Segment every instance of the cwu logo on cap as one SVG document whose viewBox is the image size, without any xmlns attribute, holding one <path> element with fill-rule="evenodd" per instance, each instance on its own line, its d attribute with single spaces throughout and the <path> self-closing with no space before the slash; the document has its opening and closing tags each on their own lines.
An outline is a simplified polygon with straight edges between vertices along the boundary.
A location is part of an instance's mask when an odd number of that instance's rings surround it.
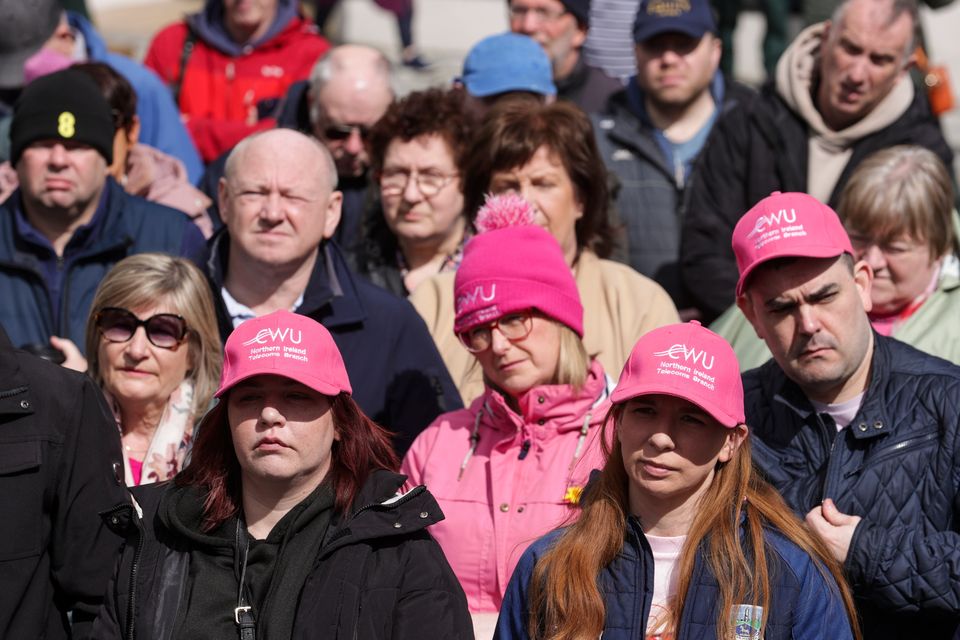
<svg viewBox="0 0 960 640">
<path fill-rule="evenodd" d="M 647 5 L 646 11 L 648 15 L 664 18 L 671 17 L 676 17 L 688 13 L 692 10 L 690 0 L 651 0 Z"/>
<path fill-rule="evenodd" d="M 709 370 L 713 368 L 715 360 L 714 356 L 710 355 L 703 349 L 698 351 L 696 348 L 688 348 L 686 344 L 677 343 L 665 350 L 652 353 L 657 357 L 668 357 L 674 360 L 678 360 L 682 357 L 686 362 L 692 359 L 694 364 L 698 364 Z"/>
<path fill-rule="evenodd" d="M 762 233 L 768 228 L 779 226 L 796 223 L 797 217 L 796 210 L 793 208 L 788 209 L 780 209 L 777 211 L 773 211 L 766 215 L 761 215 L 756 219 L 754 227 L 746 237 L 749 238 Z"/>
<path fill-rule="evenodd" d="M 76 133 L 76 118 L 73 113 L 67 111 L 59 113 L 58 120 L 57 131 L 60 136 L 64 138 L 72 138 Z"/>
<path fill-rule="evenodd" d="M 280 329 L 279 327 L 276 329 L 264 328 L 259 330 L 257 334 L 252 338 L 242 343 L 242 346 L 249 346 L 255 343 L 261 345 L 270 342 L 286 342 L 289 336 L 289 341 L 294 344 L 300 344 L 302 341 L 302 331 L 286 328 Z"/>
</svg>

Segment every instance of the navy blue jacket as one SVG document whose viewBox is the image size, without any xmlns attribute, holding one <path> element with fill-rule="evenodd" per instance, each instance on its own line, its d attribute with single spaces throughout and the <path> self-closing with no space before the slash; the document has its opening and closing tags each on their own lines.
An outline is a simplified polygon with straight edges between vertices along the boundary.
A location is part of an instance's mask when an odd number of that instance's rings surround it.
<svg viewBox="0 0 960 640">
<path fill-rule="evenodd" d="M 770 610 L 763 616 L 767 618 L 764 640 L 840 640 L 853 639 L 841 597 L 835 584 L 824 577 L 825 568 L 818 567 L 808 555 L 776 531 L 767 529 L 766 534 L 767 552 L 772 588 Z M 644 638 L 653 596 L 654 562 L 652 552 L 638 521 L 631 517 L 628 522 L 623 550 L 601 573 L 597 580 L 605 603 L 605 626 L 602 640 L 635 640 Z M 497 627 L 496 640 L 526 640 L 529 615 L 527 590 L 536 562 L 553 544 L 563 530 L 558 529 L 541 538 L 529 547 L 520 560 L 507 588 Z M 722 633 L 716 628 L 718 583 L 701 551 L 697 556 L 676 640 L 716 640 Z M 742 628 L 734 635 L 738 638 L 756 638 L 753 634 Z"/>
<path fill-rule="evenodd" d="M 401 457 L 416 436 L 439 415 L 462 407 L 460 396 L 422 319 L 409 303 L 352 274 L 336 244 L 329 241 L 324 243 L 300 305 L 295 311 L 321 323 L 329 330 L 342 355 L 351 383 L 354 398 L 366 414 L 379 424 L 394 432 L 394 446 Z M 221 335 L 224 341 L 234 329 L 221 295 L 228 258 L 229 237 L 225 229 L 211 239 L 211 254 L 206 268 L 213 290 Z"/>
<path fill-rule="evenodd" d="M 952 639 L 960 618 L 960 465 L 958 461 L 958 433 L 960 429 L 960 368 L 893 339 L 876 336 L 869 383 L 860 408 L 852 423 L 838 434 L 835 424 L 828 414 L 817 414 L 798 386 L 786 377 L 774 360 L 744 375 L 746 417 L 752 431 L 754 462 L 801 517 L 829 496 L 842 512 L 862 517 L 854 533 L 844 567 L 853 588 L 866 640 L 907 638 Z"/>
<path fill-rule="evenodd" d="M 160 252 L 183 256 L 202 266 L 206 252 L 203 236 L 187 214 L 128 194 L 112 178 L 107 177 L 107 210 L 104 218 L 63 277 L 59 317 L 55 317 L 47 285 L 40 269 L 35 245 L 24 242 L 17 232 L 14 209 L 20 198 L 20 190 L 16 191 L 0 206 L 0 322 L 14 345 L 47 344 L 51 335 L 69 338 L 83 351 L 85 327 L 95 291 L 103 277 L 120 260 L 130 255 L 146 252 Z"/>
</svg>

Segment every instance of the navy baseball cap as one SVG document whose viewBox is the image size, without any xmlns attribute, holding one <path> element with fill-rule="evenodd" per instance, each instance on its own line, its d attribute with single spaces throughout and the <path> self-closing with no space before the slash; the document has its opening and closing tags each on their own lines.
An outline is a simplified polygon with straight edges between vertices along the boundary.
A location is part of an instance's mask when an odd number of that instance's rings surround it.
<svg viewBox="0 0 960 640">
<path fill-rule="evenodd" d="M 528 36 L 508 32 L 485 38 L 472 47 L 465 58 L 462 75 L 459 79 L 470 95 L 481 98 L 513 91 L 523 91 L 552 96 L 556 93 L 550 61 L 541 45 Z"/>
<path fill-rule="evenodd" d="M 709 2 L 709 0 L 642 0 L 634 22 L 633 34 L 635 43 L 640 43 L 660 34 L 669 32 L 680 33 L 699 39 L 707 32 L 716 33 L 717 29 Z"/>
</svg>

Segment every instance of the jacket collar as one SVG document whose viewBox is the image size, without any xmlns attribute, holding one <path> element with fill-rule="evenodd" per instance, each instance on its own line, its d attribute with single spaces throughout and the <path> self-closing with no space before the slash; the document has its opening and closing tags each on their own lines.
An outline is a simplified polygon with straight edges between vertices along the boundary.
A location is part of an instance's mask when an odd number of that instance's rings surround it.
<svg viewBox="0 0 960 640">
<path fill-rule="evenodd" d="M 583 54 L 581 49 L 574 67 L 568 75 L 563 78 L 553 78 L 558 95 L 564 95 L 586 84 L 589 78 L 589 69 L 586 64 Z"/>
<path fill-rule="evenodd" d="M 443 514 L 437 502 L 423 485 L 401 494 L 400 490 L 406 480 L 406 476 L 383 470 L 377 470 L 370 475 L 354 501 L 354 508 L 350 515 L 332 523 L 324 540 L 319 556 L 324 557 L 341 547 L 358 542 L 400 535 L 409 535 L 443 519 Z"/>
<path fill-rule="evenodd" d="M 135 197 L 127 194 L 112 177 L 107 176 L 103 195 L 100 197 L 105 198 L 105 209 L 102 219 L 97 221 L 98 227 L 87 245 L 78 255 L 89 256 L 127 249 L 134 241 L 128 218 L 122 214 L 130 199 Z M 16 255 L 24 253 L 16 248 L 19 235 L 16 228 L 15 208 L 19 206 L 21 190 L 17 189 L 0 206 L 0 222 L 3 226 L 3 231 L 0 231 L 7 255 Z"/>
<path fill-rule="evenodd" d="M 591 413 L 590 424 L 599 424 L 605 417 L 610 405 L 609 394 L 612 389 L 612 380 L 608 380 L 598 360 L 593 360 L 585 384 L 578 393 L 569 385 L 543 385 L 532 388 L 518 398 L 521 415 L 514 412 L 507 404 L 501 393 L 488 387 L 474 403 L 475 410 L 485 412 L 483 423 L 512 435 L 523 429 L 524 425 L 531 426 L 540 439 L 546 439 L 553 435 L 580 429 L 586 415 Z"/>
<path fill-rule="evenodd" d="M 886 397 L 887 379 L 889 375 L 891 360 L 889 345 L 890 338 L 886 338 L 874 332 L 874 342 L 870 373 L 870 380 L 862 401 L 860 408 L 849 426 L 850 431 L 857 440 L 864 440 L 883 435 L 889 432 L 893 425 L 887 412 L 888 401 Z M 817 413 L 807 397 L 797 384 L 788 378 L 776 362 L 772 359 L 766 366 L 774 367 L 771 400 L 782 405 L 805 421 Z"/>
<path fill-rule="evenodd" d="M 306 288 L 301 305 L 295 311 L 300 314 L 309 316 L 319 321 L 328 329 L 364 322 L 367 316 L 357 285 L 339 248 L 333 240 L 321 243 L 320 251 Z M 210 252 L 206 267 L 207 273 L 213 287 L 224 338 L 232 329 L 229 319 L 221 317 L 227 312 L 219 294 L 225 280 L 229 256 L 229 232 L 224 226 L 209 240 Z"/>
<path fill-rule="evenodd" d="M 238 57 L 251 50 L 260 48 L 268 44 L 274 44 L 273 40 L 281 41 L 289 32 L 299 30 L 302 26 L 298 17 L 298 3 L 293 0 L 278 0 L 274 20 L 269 29 L 260 39 L 252 42 L 238 43 L 231 38 L 225 27 L 224 8 L 223 0 L 207 0 L 200 12 L 186 16 L 187 26 L 192 29 L 200 39 L 227 56 Z"/>
</svg>

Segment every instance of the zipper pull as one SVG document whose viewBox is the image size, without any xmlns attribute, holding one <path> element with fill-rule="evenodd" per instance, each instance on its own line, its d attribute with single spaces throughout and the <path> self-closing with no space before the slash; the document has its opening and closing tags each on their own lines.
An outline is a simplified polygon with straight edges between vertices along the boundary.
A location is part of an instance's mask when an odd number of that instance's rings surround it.
<svg viewBox="0 0 960 640">
<path fill-rule="evenodd" d="M 522 443 L 518 459 L 521 460 L 525 459 L 530 449 L 531 443 L 529 439 L 525 439 Z"/>
</svg>

